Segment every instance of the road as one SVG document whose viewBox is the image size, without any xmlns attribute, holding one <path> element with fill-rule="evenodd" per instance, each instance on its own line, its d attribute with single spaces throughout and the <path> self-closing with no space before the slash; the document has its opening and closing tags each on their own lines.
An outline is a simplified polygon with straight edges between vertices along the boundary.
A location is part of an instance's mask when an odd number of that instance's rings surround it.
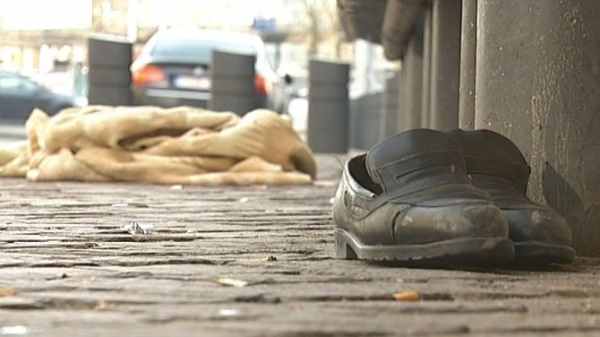
<svg viewBox="0 0 600 337">
<path fill-rule="evenodd" d="M 0 146 L 4 146 L 12 144 L 16 142 L 26 140 L 26 133 L 25 129 L 24 124 L 13 121 L 0 120 Z"/>
</svg>

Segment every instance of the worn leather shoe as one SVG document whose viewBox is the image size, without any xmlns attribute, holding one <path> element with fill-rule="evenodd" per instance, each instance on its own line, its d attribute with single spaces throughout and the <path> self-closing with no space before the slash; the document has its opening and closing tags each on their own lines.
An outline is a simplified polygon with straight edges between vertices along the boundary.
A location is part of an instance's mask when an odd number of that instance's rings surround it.
<svg viewBox="0 0 600 337">
<path fill-rule="evenodd" d="M 347 162 L 335 198 L 333 215 L 336 226 L 336 250 L 338 258 L 399 262 L 403 264 L 440 264 L 444 265 L 480 263 L 505 263 L 514 259 L 514 248 L 508 236 L 508 225 L 499 208 L 492 203 L 488 194 L 470 184 L 460 146 L 447 134 L 437 131 L 425 129 L 409 130 L 390 138 L 375 146 L 365 155 L 356 156 Z"/>
<path fill-rule="evenodd" d="M 461 145 L 464 156 L 467 170 L 472 182 L 475 186 L 488 192 L 494 202 L 502 211 L 509 224 L 509 234 L 515 245 L 516 261 L 528 264 L 569 263 L 575 259 L 575 251 L 572 247 L 572 241 L 571 230 L 565 219 L 551 208 L 533 202 L 526 196 L 530 169 L 523 155 L 515 144 L 507 138 L 495 132 L 488 130 L 477 130 L 473 131 L 455 130 L 448 133 Z"/>
</svg>

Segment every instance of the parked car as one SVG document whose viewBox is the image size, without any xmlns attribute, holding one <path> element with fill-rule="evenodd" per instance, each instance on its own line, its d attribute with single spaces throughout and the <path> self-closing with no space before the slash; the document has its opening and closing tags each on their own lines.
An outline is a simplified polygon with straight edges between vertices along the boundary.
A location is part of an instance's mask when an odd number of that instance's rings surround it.
<svg viewBox="0 0 600 337">
<path fill-rule="evenodd" d="M 75 106 L 75 98 L 55 93 L 40 84 L 25 76 L 12 72 L 0 71 L 0 119 L 7 120 L 26 120 L 34 109 L 38 108 L 51 115 L 57 113 L 63 109 Z"/>
<path fill-rule="evenodd" d="M 155 105 L 165 107 L 184 105 L 207 107 L 211 93 L 211 85 L 210 68 L 213 50 L 255 55 L 257 59 L 255 84 L 258 106 L 281 112 L 286 109 L 288 100 L 285 87 L 292 80 L 288 75 L 281 79 L 273 69 L 268 59 L 264 44 L 258 36 L 252 34 L 195 30 L 191 31 L 166 30 L 157 32 L 144 47 L 140 55 L 131 66 L 132 71 L 134 98 L 137 105 Z"/>
</svg>

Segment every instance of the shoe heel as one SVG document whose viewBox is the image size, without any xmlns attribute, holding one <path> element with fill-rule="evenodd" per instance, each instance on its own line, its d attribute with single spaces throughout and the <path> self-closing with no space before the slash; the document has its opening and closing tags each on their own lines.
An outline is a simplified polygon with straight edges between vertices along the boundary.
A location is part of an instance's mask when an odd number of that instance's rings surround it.
<svg viewBox="0 0 600 337">
<path fill-rule="evenodd" d="M 358 258 L 357 255 L 349 243 L 346 236 L 342 230 L 336 230 L 335 232 L 336 254 L 336 258 L 340 259 L 355 260 Z"/>
</svg>

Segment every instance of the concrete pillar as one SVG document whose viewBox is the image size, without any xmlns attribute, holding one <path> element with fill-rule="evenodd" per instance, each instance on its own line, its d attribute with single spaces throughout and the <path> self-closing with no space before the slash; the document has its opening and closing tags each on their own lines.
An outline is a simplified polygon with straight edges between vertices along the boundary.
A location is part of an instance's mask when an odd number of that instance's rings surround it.
<svg viewBox="0 0 600 337">
<path fill-rule="evenodd" d="M 431 59 L 432 37 L 432 11 L 431 7 L 426 10 L 424 17 L 423 32 L 423 47 L 422 80 L 422 90 L 421 113 L 421 128 L 431 128 L 430 118 L 431 112 L 430 113 L 431 93 Z"/>
<path fill-rule="evenodd" d="M 309 103 L 308 126 L 308 143 L 313 150 L 318 153 L 346 153 L 349 148 L 349 131 L 350 127 L 349 116 L 350 111 L 348 88 L 350 65 L 346 64 L 311 60 L 309 64 Z"/>
<path fill-rule="evenodd" d="M 421 110 L 422 96 L 423 62 L 422 33 L 418 32 L 413 37 L 409 43 L 402 65 L 400 76 L 399 99 L 399 108 L 397 122 L 397 128 L 399 132 L 421 127 L 421 122 L 422 108 Z"/>
<path fill-rule="evenodd" d="M 476 127 L 492 129 L 502 133 L 515 141 L 528 159 L 532 168 L 529 194 L 535 201 L 549 204 L 567 219 L 573 230 L 575 247 L 578 254 L 600 256 L 600 140 L 598 133 L 600 125 L 600 1 L 594 0 L 478 0 L 476 86 Z"/>
<path fill-rule="evenodd" d="M 462 8 L 460 65 L 459 105 L 459 127 L 463 129 L 473 129 L 475 121 L 475 78 L 476 56 L 477 30 L 476 31 L 477 13 L 477 0 L 462 0 Z"/>
<path fill-rule="evenodd" d="M 460 50 L 461 22 L 461 0 L 434 0 L 433 4 L 432 19 L 431 75 L 431 91 L 430 124 L 433 129 L 444 130 L 454 129 L 458 127 L 458 113 Z"/>
</svg>

